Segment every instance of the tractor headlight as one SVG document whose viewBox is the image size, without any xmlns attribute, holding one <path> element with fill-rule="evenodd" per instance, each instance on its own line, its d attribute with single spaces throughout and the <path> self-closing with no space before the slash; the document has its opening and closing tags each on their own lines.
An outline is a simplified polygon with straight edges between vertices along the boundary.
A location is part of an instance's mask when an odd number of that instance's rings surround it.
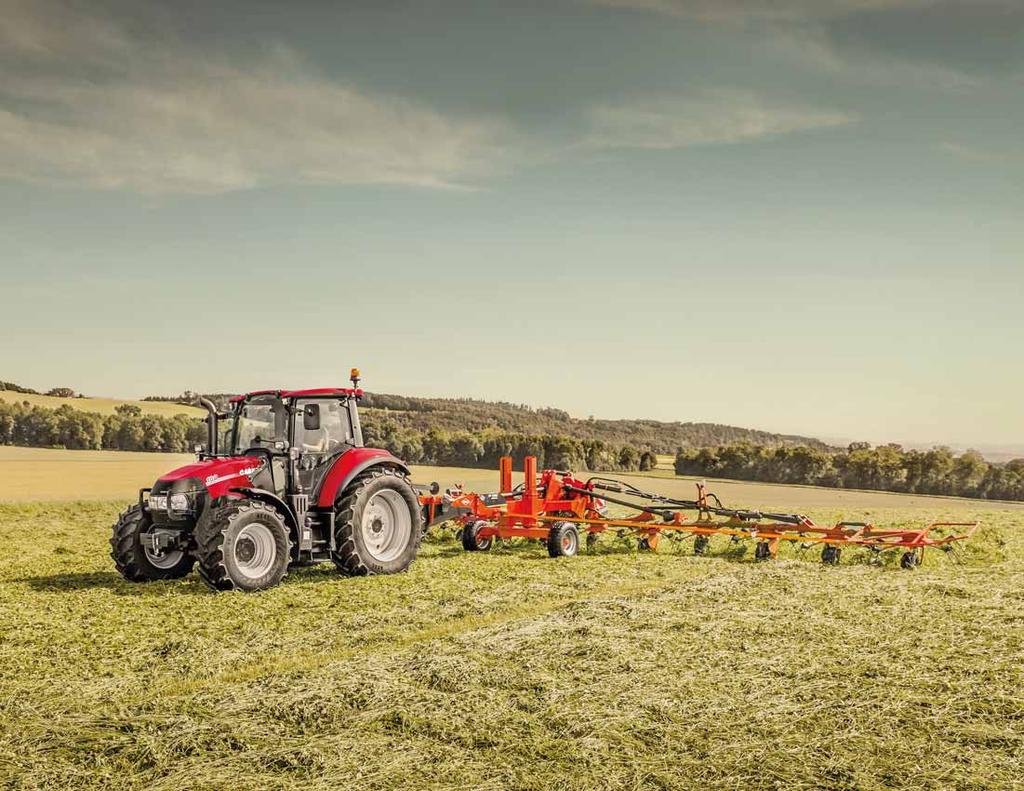
<svg viewBox="0 0 1024 791">
<path fill-rule="evenodd" d="M 183 514 L 192 511 L 192 504 L 188 495 L 183 493 L 170 494 L 169 501 L 169 511 L 178 514 Z"/>
<path fill-rule="evenodd" d="M 150 495 L 148 501 L 149 509 L 152 511 L 166 511 L 168 506 L 168 497 L 165 495 Z"/>
</svg>

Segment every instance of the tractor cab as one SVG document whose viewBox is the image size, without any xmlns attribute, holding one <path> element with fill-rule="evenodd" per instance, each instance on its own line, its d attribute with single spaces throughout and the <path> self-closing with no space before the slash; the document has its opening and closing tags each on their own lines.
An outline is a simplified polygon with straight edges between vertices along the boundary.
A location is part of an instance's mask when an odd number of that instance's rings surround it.
<svg viewBox="0 0 1024 791">
<path fill-rule="evenodd" d="M 343 453 L 363 446 L 356 405 L 358 397 L 353 390 L 320 389 L 300 391 L 262 391 L 235 398 L 231 413 L 217 416 L 217 429 L 211 459 L 221 455 L 232 457 L 250 456 L 264 460 L 256 484 L 282 498 L 298 493 L 316 494 L 332 464 Z"/>
<path fill-rule="evenodd" d="M 385 450 L 364 447 L 358 412 L 359 370 L 352 369 L 352 388 L 257 391 L 231 399 L 229 411 L 220 413 L 208 399 L 199 399 L 208 411 L 208 444 L 200 450 L 198 461 L 165 474 L 151 487 L 141 490 L 138 505 L 121 515 L 111 542 L 116 566 L 126 578 L 138 581 L 182 577 L 198 562 L 200 575 L 215 589 L 258 590 L 278 583 L 290 565 L 306 565 L 331 559 L 343 574 L 395 573 L 406 569 L 416 555 L 422 531 L 421 503 L 408 480 L 408 465 Z"/>
</svg>

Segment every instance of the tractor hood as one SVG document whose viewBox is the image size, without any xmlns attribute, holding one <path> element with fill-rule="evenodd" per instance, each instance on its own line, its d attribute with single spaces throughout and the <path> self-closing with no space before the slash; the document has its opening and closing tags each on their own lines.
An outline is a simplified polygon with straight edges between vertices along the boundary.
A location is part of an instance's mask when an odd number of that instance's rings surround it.
<svg viewBox="0 0 1024 791">
<path fill-rule="evenodd" d="M 266 465 L 266 459 L 259 456 L 243 456 L 239 457 L 214 458 L 206 459 L 175 469 L 161 476 L 158 482 L 166 486 L 173 483 L 190 479 L 196 480 L 206 488 L 212 497 L 219 497 L 228 493 L 234 487 L 252 487 L 252 477 Z"/>
</svg>

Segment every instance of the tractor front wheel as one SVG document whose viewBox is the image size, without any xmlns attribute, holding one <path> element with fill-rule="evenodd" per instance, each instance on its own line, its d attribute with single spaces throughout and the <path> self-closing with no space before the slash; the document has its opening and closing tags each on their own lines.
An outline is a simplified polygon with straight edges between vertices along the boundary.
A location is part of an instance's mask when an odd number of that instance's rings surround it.
<svg viewBox="0 0 1024 791">
<path fill-rule="evenodd" d="M 218 507 L 206 520 L 201 520 L 194 533 L 200 576 L 208 585 L 216 590 L 259 591 L 279 584 L 287 572 L 290 556 L 290 542 L 288 529 L 281 514 L 269 505 L 257 500 L 239 499 Z"/>
<path fill-rule="evenodd" d="M 355 480 L 346 490 L 337 505 L 333 560 L 338 570 L 345 575 L 356 576 L 375 574 L 392 574 L 406 571 L 417 555 L 422 535 L 422 515 L 418 498 L 404 474 L 394 469 L 381 467 L 373 469 Z"/>
<path fill-rule="evenodd" d="M 137 503 L 121 514 L 113 527 L 111 541 L 111 556 L 119 573 L 126 579 L 134 582 L 184 578 L 191 570 L 195 561 L 190 554 L 182 550 L 154 550 L 146 539 L 152 523 L 149 515 Z"/>
</svg>

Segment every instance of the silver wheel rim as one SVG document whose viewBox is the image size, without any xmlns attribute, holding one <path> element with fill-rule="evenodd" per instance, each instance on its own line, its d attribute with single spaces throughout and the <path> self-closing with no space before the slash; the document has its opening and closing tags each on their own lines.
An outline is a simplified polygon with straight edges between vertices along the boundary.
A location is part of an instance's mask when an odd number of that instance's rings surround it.
<svg viewBox="0 0 1024 791">
<path fill-rule="evenodd" d="M 147 561 L 153 566 L 159 569 L 166 570 L 174 567 L 180 562 L 184 554 L 182 550 L 159 551 L 154 551 L 149 547 L 144 545 L 143 548 Z"/>
<path fill-rule="evenodd" d="M 399 492 L 392 489 L 385 489 L 373 494 L 363 511 L 361 530 L 365 547 L 371 556 L 378 562 L 389 562 L 398 558 L 405 550 L 411 541 L 413 528 L 411 515 L 405 499 Z"/>
<path fill-rule="evenodd" d="M 569 555 L 575 554 L 577 543 L 577 537 L 576 533 L 563 524 L 564 533 L 561 538 L 561 544 L 564 554 Z"/>
<path fill-rule="evenodd" d="M 276 561 L 277 549 L 273 534 L 269 527 L 260 523 L 252 523 L 243 527 L 236 536 L 233 545 L 233 552 L 235 563 L 239 571 L 247 577 L 255 579 L 263 576 L 270 571 Z"/>
</svg>

